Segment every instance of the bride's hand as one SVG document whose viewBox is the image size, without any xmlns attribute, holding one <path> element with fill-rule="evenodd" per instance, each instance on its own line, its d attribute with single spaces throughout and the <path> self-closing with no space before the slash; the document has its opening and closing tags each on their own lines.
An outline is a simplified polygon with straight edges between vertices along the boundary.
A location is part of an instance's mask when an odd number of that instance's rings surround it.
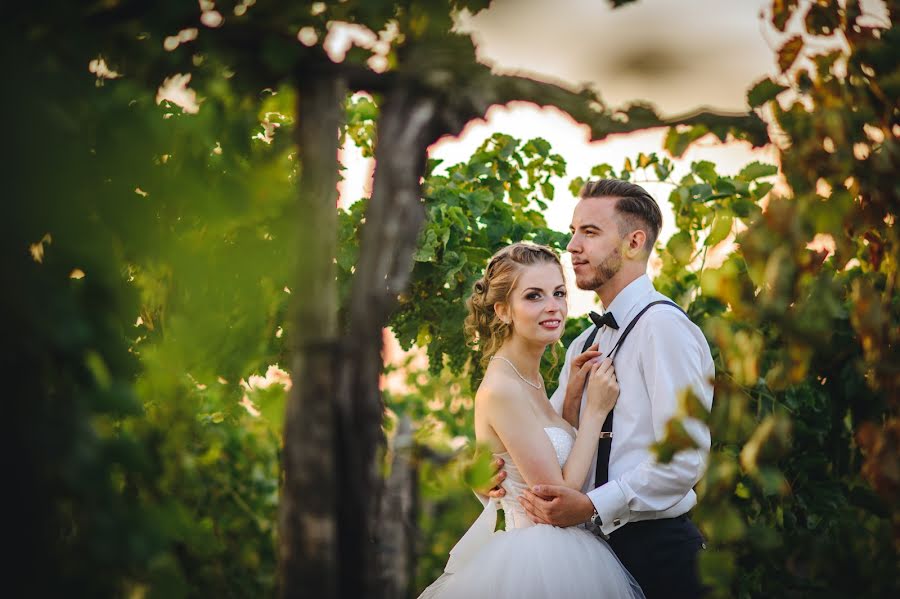
<svg viewBox="0 0 900 599">
<path fill-rule="evenodd" d="M 619 396 L 619 388 L 612 361 L 608 357 L 599 363 L 593 365 L 588 377 L 585 416 L 598 418 L 602 421 L 613 408 Z"/>
</svg>

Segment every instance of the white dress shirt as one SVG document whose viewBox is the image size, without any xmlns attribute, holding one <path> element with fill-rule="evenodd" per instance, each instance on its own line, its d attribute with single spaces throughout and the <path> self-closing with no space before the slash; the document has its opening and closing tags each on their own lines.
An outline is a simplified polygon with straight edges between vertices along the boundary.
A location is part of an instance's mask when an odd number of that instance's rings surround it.
<svg viewBox="0 0 900 599">
<path fill-rule="evenodd" d="M 708 344 L 700 329 L 673 306 L 657 305 L 649 309 L 637 323 L 613 358 L 620 391 L 614 411 L 613 433 L 609 462 L 609 482 L 594 490 L 596 455 L 584 488 L 603 522 L 602 530 L 606 535 L 632 521 L 677 517 L 691 509 L 698 502 L 693 488 L 705 471 L 710 445 L 710 434 L 706 425 L 696 419 L 685 419 L 685 428 L 698 445 L 698 449 L 678 451 L 668 464 L 658 463 L 650 449 L 651 445 L 665 436 L 665 425 L 677 411 L 679 392 L 690 385 L 707 410 L 712 407 L 714 366 Z M 601 327 L 595 340 L 604 354 L 608 354 L 630 321 L 651 301 L 670 299 L 656 291 L 648 277 L 643 275 L 624 288 L 608 306 L 620 328 Z M 554 409 L 561 414 L 572 360 L 581 353 L 592 325 L 570 344 L 559 380 L 559 387 L 550 399 Z"/>
</svg>

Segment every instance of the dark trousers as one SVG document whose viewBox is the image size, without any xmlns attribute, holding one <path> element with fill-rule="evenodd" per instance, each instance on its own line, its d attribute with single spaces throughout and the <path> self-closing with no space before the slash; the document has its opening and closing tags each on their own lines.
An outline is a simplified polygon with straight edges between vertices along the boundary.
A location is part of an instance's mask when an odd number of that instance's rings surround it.
<svg viewBox="0 0 900 599">
<path fill-rule="evenodd" d="M 704 539 L 694 524 L 685 515 L 674 518 L 632 522 L 613 532 L 609 538 L 609 544 L 623 564 L 640 585 L 647 599 L 668 598 L 695 598 L 703 596 L 705 590 L 700 583 L 698 571 L 698 552 L 705 547 Z"/>
</svg>

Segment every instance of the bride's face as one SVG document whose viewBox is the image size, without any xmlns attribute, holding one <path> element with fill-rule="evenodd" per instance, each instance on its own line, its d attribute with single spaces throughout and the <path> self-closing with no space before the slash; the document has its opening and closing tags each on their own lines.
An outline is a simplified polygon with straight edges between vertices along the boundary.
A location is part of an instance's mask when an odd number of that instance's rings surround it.
<svg viewBox="0 0 900 599">
<path fill-rule="evenodd" d="M 522 268 L 514 289 L 510 292 L 508 304 L 500 311 L 508 313 L 507 319 L 511 320 L 513 334 L 521 336 L 530 341 L 551 345 L 560 339 L 564 331 L 567 312 L 566 287 L 560 266 L 550 263 L 541 263 Z"/>
</svg>

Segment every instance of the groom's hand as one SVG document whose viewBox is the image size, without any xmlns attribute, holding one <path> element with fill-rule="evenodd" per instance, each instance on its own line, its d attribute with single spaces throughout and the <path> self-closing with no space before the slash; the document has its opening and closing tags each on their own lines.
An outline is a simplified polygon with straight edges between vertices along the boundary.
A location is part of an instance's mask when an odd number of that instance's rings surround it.
<svg viewBox="0 0 900 599">
<path fill-rule="evenodd" d="M 536 523 L 550 524 L 561 527 L 566 527 L 584 523 L 589 520 L 594 510 L 593 504 L 585 494 L 565 486 L 547 485 L 539 485 L 530 489 L 525 489 L 519 500 L 530 518 Z"/>
</svg>

